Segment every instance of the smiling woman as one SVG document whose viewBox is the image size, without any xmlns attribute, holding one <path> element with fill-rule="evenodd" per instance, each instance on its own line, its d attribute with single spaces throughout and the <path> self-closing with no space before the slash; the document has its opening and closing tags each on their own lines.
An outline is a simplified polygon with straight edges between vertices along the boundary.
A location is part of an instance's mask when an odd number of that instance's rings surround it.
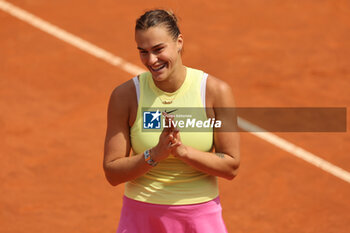
<svg viewBox="0 0 350 233">
<path fill-rule="evenodd" d="M 135 31 L 135 39 L 139 50 L 142 63 L 149 69 L 152 74 L 153 79 L 157 86 L 160 86 L 162 90 L 169 92 L 173 92 L 178 89 L 184 80 L 185 74 L 185 67 L 182 65 L 181 52 L 183 45 L 183 37 L 177 25 L 176 17 L 170 12 L 159 10 L 155 10 L 146 13 L 137 20 Z M 166 79 L 171 74 L 175 75 L 179 78 L 183 78 L 178 81 Z"/>
<path fill-rule="evenodd" d="M 214 108 L 234 107 L 233 97 L 231 89 L 226 83 L 209 75 L 202 71 L 184 66 L 182 62 L 181 52 L 184 42 L 183 37 L 178 27 L 175 15 L 166 10 L 153 10 L 145 13 L 136 21 L 135 38 L 141 61 L 149 71 L 141 74 L 115 88 L 110 98 L 105 142 L 104 169 L 107 179 L 113 186 L 126 182 L 121 216 L 117 232 L 146 233 L 150 232 L 165 233 L 198 232 L 203 233 L 228 232 L 222 219 L 218 188 L 217 177 L 232 179 L 237 175 L 239 164 L 239 138 L 237 132 L 219 132 L 211 130 L 204 132 L 184 131 L 175 127 L 173 116 L 168 115 L 170 109 L 175 112 L 180 108 L 200 108 L 200 114 L 206 118 L 215 118 L 227 122 L 235 121 L 235 117 L 222 114 Z M 163 119 L 169 127 L 163 126 L 161 131 L 150 130 L 160 125 L 152 123 L 161 119 L 159 111 L 144 111 L 145 108 L 168 109 L 168 114 L 163 110 Z M 149 124 L 144 124 L 148 118 Z"/>
<path fill-rule="evenodd" d="M 165 26 L 159 26 L 157 27 L 153 27 L 146 30 L 137 30 L 135 34 L 135 39 L 139 49 L 140 53 L 140 57 L 143 64 L 151 71 L 153 78 L 156 82 L 160 82 L 165 80 L 172 72 L 177 71 L 182 65 L 181 58 L 178 54 L 180 53 L 182 47 L 183 41 L 181 34 L 175 41 L 169 36 Z M 184 66 L 179 71 L 185 72 Z"/>
</svg>

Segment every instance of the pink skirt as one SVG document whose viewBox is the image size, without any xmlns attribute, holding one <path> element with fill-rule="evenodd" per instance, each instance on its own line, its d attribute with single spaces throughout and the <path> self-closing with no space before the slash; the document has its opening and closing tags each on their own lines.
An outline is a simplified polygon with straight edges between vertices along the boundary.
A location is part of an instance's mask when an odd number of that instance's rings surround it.
<svg viewBox="0 0 350 233">
<path fill-rule="evenodd" d="M 218 197 L 208 202 L 198 204 L 182 205 L 164 205 L 145 203 L 128 198 L 124 195 L 123 200 L 123 205 L 117 233 L 214 233 L 228 233 L 222 218 L 222 208 Z"/>
</svg>

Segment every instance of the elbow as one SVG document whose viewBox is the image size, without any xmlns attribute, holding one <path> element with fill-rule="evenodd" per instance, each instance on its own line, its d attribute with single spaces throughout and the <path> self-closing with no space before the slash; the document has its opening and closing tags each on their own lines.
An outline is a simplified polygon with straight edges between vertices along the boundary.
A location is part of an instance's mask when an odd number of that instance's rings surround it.
<svg viewBox="0 0 350 233">
<path fill-rule="evenodd" d="M 104 166 L 104 169 L 105 177 L 109 184 L 113 186 L 116 186 L 122 183 L 115 174 L 111 171 L 110 170 L 108 167 L 109 166 Z"/>
<path fill-rule="evenodd" d="M 119 182 L 116 180 L 112 178 L 106 174 L 105 175 L 105 176 L 108 182 L 111 186 L 116 186 L 120 184 L 122 183 L 120 182 Z"/>
<path fill-rule="evenodd" d="M 229 180 L 233 180 L 238 174 L 238 169 L 237 169 L 233 171 L 232 171 L 227 175 L 226 179 Z"/>
<path fill-rule="evenodd" d="M 228 180 L 233 180 L 238 174 L 240 163 L 238 162 L 236 162 L 231 168 L 226 178 Z"/>
</svg>

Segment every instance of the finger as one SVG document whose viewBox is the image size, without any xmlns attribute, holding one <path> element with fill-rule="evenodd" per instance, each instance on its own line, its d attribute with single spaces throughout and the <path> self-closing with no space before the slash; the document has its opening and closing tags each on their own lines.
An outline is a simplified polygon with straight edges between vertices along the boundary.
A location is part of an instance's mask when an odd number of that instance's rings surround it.
<svg viewBox="0 0 350 233">
<path fill-rule="evenodd" d="M 163 128 L 165 129 L 165 128 L 170 132 L 173 130 L 174 126 L 172 125 L 174 125 L 172 121 L 166 118 L 165 121 L 165 125 L 167 126 Z"/>
<path fill-rule="evenodd" d="M 181 141 L 180 132 L 181 131 L 177 128 L 175 128 L 172 133 L 174 137 L 175 138 L 180 141 Z"/>
<path fill-rule="evenodd" d="M 168 138 L 169 141 L 173 141 L 174 139 L 174 138 L 173 134 L 170 133 L 167 138 Z"/>
<path fill-rule="evenodd" d="M 171 133 L 168 137 L 168 139 L 171 143 L 172 144 L 176 143 L 178 141 Z"/>
<path fill-rule="evenodd" d="M 174 115 L 170 115 L 166 113 L 163 113 L 163 114 L 165 118 L 165 120 L 168 124 L 169 125 L 170 125 L 172 129 L 174 124 L 172 124 L 174 121 Z"/>
<path fill-rule="evenodd" d="M 174 121 L 170 118 L 169 117 L 168 124 L 169 125 L 171 126 L 169 128 L 173 131 L 175 129 L 174 125 Z"/>
<path fill-rule="evenodd" d="M 179 141 L 175 143 L 170 143 L 169 146 L 169 148 L 173 149 L 174 148 L 179 146 L 183 144 Z"/>
<path fill-rule="evenodd" d="M 166 114 L 168 113 L 163 112 L 163 116 L 165 117 L 165 120 L 169 120 L 174 118 L 174 116 L 172 115 Z"/>
<path fill-rule="evenodd" d="M 173 125 L 169 120 L 166 125 L 168 126 L 164 127 L 166 126 L 163 127 L 163 132 L 166 132 L 167 134 L 172 133 L 173 129 Z"/>
<path fill-rule="evenodd" d="M 171 131 L 169 128 L 163 127 L 162 133 L 160 134 L 164 135 L 168 135 Z"/>
</svg>

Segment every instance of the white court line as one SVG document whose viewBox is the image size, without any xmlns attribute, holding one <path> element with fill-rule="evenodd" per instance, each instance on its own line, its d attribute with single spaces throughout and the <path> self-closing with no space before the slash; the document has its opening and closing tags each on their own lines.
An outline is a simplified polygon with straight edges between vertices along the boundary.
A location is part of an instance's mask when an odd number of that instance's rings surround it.
<svg viewBox="0 0 350 233">
<path fill-rule="evenodd" d="M 295 156 L 300 158 L 311 164 L 312 164 L 329 173 L 349 183 L 350 183 L 350 173 L 343 169 L 334 165 L 323 159 L 285 140 L 272 133 L 268 132 L 265 130 L 245 120 L 238 116 L 238 124 L 240 128 L 280 148 L 285 151 L 289 152 Z"/>
<path fill-rule="evenodd" d="M 0 9 L 23 21 L 24 21 L 41 30 L 73 46 L 78 48 L 87 53 L 103 60 L 110 64 L 119 68 L 131 74 L 136 75 L 145 71 L 145 70 L 137 66 L 126 61 L 119 57 L 112 54 L 107 51 L 96 46 L 87 41 L 80 38 L 48 22 L 43 20 L 28 12 L 17 7 L 12 4 L 2 0 L 0 0 Z"/>
<path fill-rule="evenodd" d="M 53 36 L 90 54 L 91 55 L 101 59 L 112 65 L 117 67 L 133 75 L 137 75 L 145 71 L 145 70 L 133 64 L 128 62 L 121 58 L 110 53 L 105 50 L 94 45 L 88 42 L 37 17 L 32 14 L 17 7 L 3 0 L 0 0 L 0 9 L 25 22 Z M 257 126 L 239 117 L 238 124 L 240 128 L 266 141 L 295 156 L 300 158 L 313 165 L 320 168 L 329 173 L 349 183 L 350 183 L 350 173 L 307 151 Z"/>
</svg>

